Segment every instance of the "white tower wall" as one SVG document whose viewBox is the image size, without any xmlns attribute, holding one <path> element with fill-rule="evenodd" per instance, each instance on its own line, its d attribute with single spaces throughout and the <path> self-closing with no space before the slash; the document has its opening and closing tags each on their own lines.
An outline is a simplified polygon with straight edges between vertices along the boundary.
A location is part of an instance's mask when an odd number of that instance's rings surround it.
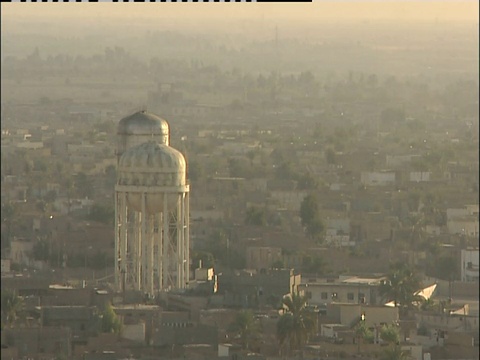
<svg viewBox="0 0 480 360">
<path fill-rule="evenodd" d="M 186 182 L 186 163 L 182 154 L 168 145 L 168 124 L 161 123 L 163 131 L 161 141 L 140 133 L 146 129 L 139 127 L 142 121 L 142 114 L 126 118 L 130 122 L 121 121 L 119 125 L 119 138 L 117 178 L 117 184 L 115 188 L 115 286 L 119 291 L 131 289 L 151 294 L 164 290 L 186 288 L 189 281 L 189 186 Z M 125 135 L 125 129 L 129 129 L 130 135 Z M 151 113 L 147 120 L 151 121 Z"/>
</svg>

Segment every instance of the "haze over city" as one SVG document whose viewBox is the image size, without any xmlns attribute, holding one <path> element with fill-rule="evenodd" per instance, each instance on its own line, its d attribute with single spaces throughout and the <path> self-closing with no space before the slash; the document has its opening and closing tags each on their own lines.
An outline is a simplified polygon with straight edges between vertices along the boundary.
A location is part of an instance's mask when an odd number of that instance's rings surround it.
<svg viewBox="0 0 480 360">
<path fill-rule="evenodd" d="M 320 359 L 479 359 L 478 298 L 479 268 L 479 1 L 341 1 L 302 3 L 1 3 L 1 195 L 2 359 Z"/>
</svg>

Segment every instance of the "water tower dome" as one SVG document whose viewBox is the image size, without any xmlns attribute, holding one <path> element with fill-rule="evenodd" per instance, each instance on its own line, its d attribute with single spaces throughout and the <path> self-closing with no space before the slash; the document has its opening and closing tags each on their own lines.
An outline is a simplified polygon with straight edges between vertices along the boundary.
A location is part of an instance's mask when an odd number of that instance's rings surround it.
<svg viewBox="0 0 480 360">
<path fill-rule="evenodd" d="M 117 155 L 119 159 L 124 152 L 128 149 L 146 142 L 153 140 L 161 144 L 169 145 L 169 125 L 167 121 L 154 114 L 144 111 L 140 111 L 122 119 L 118 124 L 117 130 L 118 140 Z"/>
</svg>

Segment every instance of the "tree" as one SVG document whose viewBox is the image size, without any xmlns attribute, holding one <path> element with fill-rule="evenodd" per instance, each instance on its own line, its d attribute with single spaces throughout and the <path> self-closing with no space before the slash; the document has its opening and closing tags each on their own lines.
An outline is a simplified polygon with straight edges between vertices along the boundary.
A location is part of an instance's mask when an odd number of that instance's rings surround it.
<svg viewBox="0 0 480 360">
<path fill-rule="evenodd" d="M 314 256 L 308 255 L 304 257 L 302 263 L 302 270 L 307 273 L 314 273 L 322 275 L 325 273 L 327 265 L 323 258 L 318 256 Z"/>
<path fill-rule="evenodd" d="M 325 153 L 327 163 L 331 165 L 336 163 L 335 154 L 334 150 L 330 148 L 328 148 Z"/>
<path fill-rule="evenodd" d="M 297 176 L 290 161 L 284 161 L 278 166 L 277 167 L 275 173 L 275 177 L 279 180 L 295 180 Z"/>
<path fill-rule="evenodd" d="M 74 194 L 75 186 L 75 184 L 71 176 L 66 176 L 64 179 L 64 185 L 68 203 L 67 214 L 67 215 L 70 214 L 71 206 L 72 202 L 72 198 Z"/>
<path fill-rule="evenodd" d="M 315 196 L 313 195 L 307 195 L 303 200 L 301 204 L 300 210 L 300 214 L 302 226 L 306 227 L 311 223 L 313 222 L 316 217 L 317 219 L 318 213 L 318 202 Z"/>
<path fill-rule="evenodd" d="M 100 222 L 106 224 L 113 224 L 115 219 L 115 212 L 112 206 L 108 206 L 104 205 L 94 204 L 90 209 L 89 214 L 88 212 L 87 218 L 88 220 Z"/>
<path fill-rule="evenodd" d="M 274 261 L 271 265 L 270 268 L 275 269 L 281 269 L 285 268 L 285 265 L 283 260 L 278 260 Z"/>
<path fill-rule="evenodd" d="M 18 317 L 23 314 L 24 306 L 23 299 L 18 296 L 14 291 L 6 290 L 2 289 L 1 296 L 1 319 L 2 329 L 6 326 L 11 327 Z"/>
<path fill-rule="evenodd" d="M 109 303 L 102 314 L 101 319 L 101 331 L 105 333 L 120 333 L 122 329 L 122 325 L 118 317 L 114 311 L 112 305 Z"/>
<path fill-rule="evenodd" d="M 200 163 L 197 161 L 190 161 L 188 164 L 188 179 L 194 182 L 199 180 L 203 178 L 204 176 L 204 170 Z"/>
<path fill-rule="evenodd" d="M 434 311 L 440 308 L 440 304 L 436 302 L 431 298 L 427 298 L 429 299 L 424 299 L 424 300 L 421 304 L 420 309 L 424 311 Z"/>
<path fill-rule="evenodd" d="M 373 339 L 373 334 L 371 330 L 367 328 L 367 327 L 364 320 L 360 320 L 357 324 L 354 329 L 356 340 L 357 338 L 357 352 L 360 353 L 360 348 L 361 342 L 364 342 L 365 340 L 370 341 Z"/>
<path fill-rule="evenodd" d="M 307 195 L 304 199 L 301 204 L 300 211 L 300 216 L 302 224 L 303 225 L 308 236 L 313 239 L 318 238 L 324 229 L 324 225 L 319 215 L 319 209 L 317 200 L 314 195 Z"/>
<path fill-rule="evenodd" d="M 265 212 L 264 210 L 257 207 L 252 206 L 247 209 L 245 221 L 246 225 L 264 226 L 266 223 L 266 219 Z"/>
<path fill-rule="evenodd" d="M 34 247 L 33 248 L 33 255 L 35 260 L 46 261 L 48 261 L 50 256 L 50 247 L 48 242 L 44 239 L 42 239 L 35 243 Z"/>
<path fill-rule="evenodd" d="M 110 190 L 110 189 L 114 188 L 117 179 L 116 168 L 114 165 L 110 165 L 106 167 L 105 172 L 105 188 Z"/>
<path fill-rule="evenodd" d="M 242 311 L 237 314 L 234 321 L 230 325 L 230 331 L 235 334 L 240 336 L 241 343 L 243 349 L 249 349 L 251 342 L 260 332 L 260 324 L 256 320 L 252 311 L 246 310 L 247 311 Z"/>
<path fill-rule="evenodd" d="M 407 352 L 401 350 L 401 348 L 398 344 L 394 346 L 390 347 L 385 350 L 384 351 L 380 359 L 383 360 L 404 360 L 413 359 L 413 357 L 409 356 Z"/>
<path fill-rule="evenodd" d="M 192 266 L 192 270 L 195 270 L 200 264 L 200 260 L 202 264 L 202 268 L 210 268 L 214 266 L 214 263 L 215 259 L 212 253 L 205 251 L 200 251 L 192 250 L 191 252 Z"/>
<path fill-rule="evenodd" d="M 392 324 L 388 325 L 384 325 L 381 330 L 380 333 L 380 338 L 384 341 L 390 344 L 398 344 L 400 340 L 400 336 L 398 327 Z"/>
<path fill-rule="evenodd" d="M 230 239 L 224 231 L 218 230 L 212 234 L 206 245 L 204 249 L 207 252 L 211 253 L 214 257 L 216 263 L 217 261 L 230 268 L 241 269 L 245 267 L 246 260 L 244 255 L 239 252 L 230 246 Z"/>
<path fill-rule="evenodd" d="M 2 221 L 5 223 L 6 227 L 6 241 L 4 244 L 2 241 L 2 247 L 8 247 L 10 246 L 11 236 L 11 231 L 12 225 L 17 215 L 17 208 L 15 204 L 13 203 L 7 203 L 3 204 L 1 213 L 2 217 Z"/>
<path fill-rule="evenodd" d="M 436 259 L 434 266 L 435 266 L 435 275 L 439 278 L 444 280 L 453 281 L 459 278 L 459 271 L 460 266 L 459 266 L 457 261 L 454 256 L 449 255 L 443 256 Z"/>
<path fill-rule="evenodd" d="M 410 358 L 406 352 L 402 351 L 399 344 L 400 340 L 400 336 L 399 329 L 396 325 L 390 324 L 392 325 L 384 325 L 380 332 L 380 338 L 384 341 L 389 344 L 389 347 L 385 350 L 383 354 L 382 359 L 387 360 L 405 360 Z"/>
<path fill-rule="evenodd" d="M 324 229 L 324 225 L 322 220 L 320 218 L 316 218 L 307 226 L 306 231 L 307 229 L 307 234 L 310 238 L 319 240 L 319 236 L 323 233 Z"/>
<path fill-rule="evenodd" d="M 249 177 L 251 174 L 251 170 L 247 163 L 245 159 L 237 158 L 229 158 L 228 162 L 229 170 L 229 175 L 232 177 Z"/>
<path fill-rule="evenodd" d="M 91 197 L 93 193 L 93 184 L 91 180 L 85 173 L 81 172 L 79 172 L 76 177 L 75 182 L 75 187 L 80 197 Z"/>
<path fill-rule="evenodd" d="M 441 200 L 439 196 L 435 194 L 431 193 L 426 193 L 421 200 L 420 207 L 419 205 L 421 215 L 423 218 L 425 224 L 432 224 L 440 226 L 446 225 L 446 214 L 439 210 L 440 204 L 441 204 Z"/>
<path fill-rule="evenodd" d="M 389 272 L 380 285 L 379 290 L 380 294 L 388 301 L 393 301 L 396 308 L 399 305 L 401 312 L 411 307 L 416 299 L 417 300 L 415 293 L 420 289 L 421 285 L 420 281 L 416 275 L 406 264 L 400 262 L 391 265 Z"/>
<path fill-rule="evenodd" d="M 315 333 L 316 325 L 316 320 L 313 313 L 306 308 L 307 302 L 306 296 L 303 296 L 296 292 L 284 297 L 282 302 L 284 306 L 284 314 L 279 319 L 277 323 L 277 336 L 279 341 L 280 347 L 287 346 L 291 350 L 301 350 L 308 340 L 311 335 Z"/>
<path fill-rule="evenodd" d="M 246 153 L 246 157 L 249 159 L 250 163 L 251 168 L 253 165 L 253 161 L 257 154 L 258 153 L 254 150 L 250 150 Z"/>
</svg>

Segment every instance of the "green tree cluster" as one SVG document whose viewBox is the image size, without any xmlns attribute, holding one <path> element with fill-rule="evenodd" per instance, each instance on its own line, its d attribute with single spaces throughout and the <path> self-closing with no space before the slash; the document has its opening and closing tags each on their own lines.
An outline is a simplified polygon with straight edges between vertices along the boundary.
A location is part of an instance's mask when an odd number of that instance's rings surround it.
<svg viewBox="0 0 480 360">
<path fill-rule="evenodd" d="M 101 315 L 101 331 L 105 333 L 120 333 L 122 329 L 122 325 L 120 320 L 114 311 L 112 305 L 108 303 L 105 309 Z"/>
<path fill-rule="evenodd" d="M 306 272 L 307 273 L 315 273 L 319 275 L 323 275 L 326 271 L 327 265 L 325 261 L 322 257 L 318 256 L 315 256 L 307 255 L 303 257 L 302 264 L 302 271 Z"/>
<path fill-rule="evenodd" d="M 354 330 L 357 343 L 357 352 L 360 353 L 361 347 L 361 343 L 365 342 L 369 343 L 373 342 L 374 337 L 373 333 L 366 325 L 365 321 L 361 320 L 355 325 Z"/>
<path fill-rule="evenodd" d="M 193 272 L 199 265 L 201 260 L 202 264 L 202 268 L 210 268 L 214 266 L 215 259 L 212 253 L 206 251 L 202 251 L 192 250 L 191 253 L 192 264 L 192 268 Z"/>
<path fill-rule="evenodd" d="M 405 351 L 401 350 L 400 341 L 400 334 L 398 326 L 392 324 L 388 325 L 384 325 L 380 332 L 380 338 L 388 344 L 388 348 L 384 350 L 381 359 L 384 360 L 402 360 L 413 359 Z"/>
<path fill-rule="evenodd" d="M 301 204 L 300 211 L 300 215 L 302 226 L 304 226 L 306 234 L 313 239 L 320 240 L 320 236 L 324 230 L 324 226 L 323 222 L 320 217 L 318 202 L 316 197 L 312 194 L 306 196 L 303 200 Z"/>
<path fill-rule="evenodd" d="M 238 312 L 233 322 L 230 324 L 229 331 L 234 334 L 239 336 L 243 349 L 249 349 L 253 340 L 260 334 L 261 327 L 259 322 L 255 318 L 253 312 L 249 310 Z"/>
<path fill-rule="evenodd" d="M 15 322 L 20 317 L 24 314 L 24 303 L 22 298 L 17 295 L 15 291 L 10 290 L 6 289 L 2 289 L 1 294 L 1 325 L 2 329 L 5 327 L 11 327 Z"/>
<path fill-rule="evenodd" d="M 404 263 L 399 262 L 391 265 L 385 280 L 380 284 L 379 291 L 386 301 L 393 301 L 395 306 L 400 308 L 402 314 L 407 310 L 412 307 L 415 301 L 420 300 L 415 294 L 421 287 L 421 283 L 418 277 L 409 266 Z"/>
<path fill-rule="evenodd" d="M 100 222 L 106 224 L 113 224 L 115 219 L 115 212 L 113 207 L 111 206 L 95 204 L 90 208 L 89 214 L 88 212 L 87 218 L 88 220 Z"/>
<path fill-rule="evenodd" d="M 258 207 L 252 206 L 247 209 L 246 213 L 245 222 L 248 225 L 261 226 L 265 226 L 266 224 L 266 218 L 265 211 Z"/>
<path fill-rule="evenodd" d="M 50 255 L 51 251 L 49 242 L 47 242 L 47 241 L 43 239 L 38 241 L 34 244 L 33 251 L 33 255 L 35 260 L 45 261 L 49 261 L 50 259 Z"/>
<path fill-rule="evenodd" d="M 245 256 L 235 249 L 230 246 L 230 240 L 226 234 L 223 230 L 218 230 L 210 236 L 210 239 L 203 250 L 208 253 L 212 254 L 216 263 L 219 262 L 224 265 L 230 268 L 235 269 L 241 269 L 245 267 L 246 261 Z"/>
<path fill-rule="evenodd" d="M 397 326 L 392 324 L 388 324 L 390 325 L 384 325 L 381 330 L 380 333 L 380 337 L 381 339 L 389 344 L 398 344 L 400 340 L 400 335 L 399 330 Z"/>
</svg>

